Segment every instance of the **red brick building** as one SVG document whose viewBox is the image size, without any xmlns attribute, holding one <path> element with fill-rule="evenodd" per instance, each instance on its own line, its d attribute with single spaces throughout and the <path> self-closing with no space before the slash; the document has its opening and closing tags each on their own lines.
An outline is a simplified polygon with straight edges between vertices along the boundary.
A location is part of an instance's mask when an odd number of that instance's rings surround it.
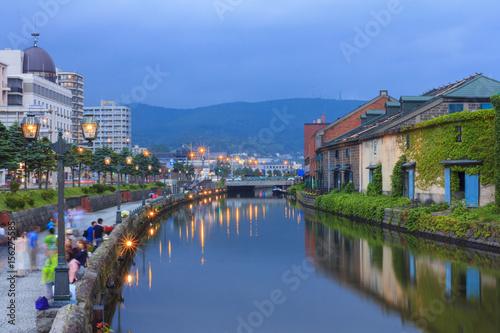
<svg viewBox="0 0 500 333">
<path fill-rule="evenodd" d="M 315 170 L 315 159 L 314 161 L 316 147 L 313 139 L 316 132 L 329 124 L 325 123 L 325 115 L 323 114 L 320 119 L 314 120 L 314 123 L 308 123 L 304 124 L 304 169 L 306 177 L 310 176 L 310 172 Z M 312 154 L 312 156 L 309 155 Z"/>
<path fill-rule="evenodd" d="M 305 141 L 304 161 L 306 176 L 315 177 L 314 180 L 321 182 L 322 180 L 316 177 L 316 165 L 321 165 L 322 154 L 317 156 L 315 151 L 325 143 L 360 126 L 366 119 L 377 115 L 378 110 L 385 110 L 385 102 L 397 102 L 397 100 L 389 96 L 387 90 L 381 90 L 378 96 L 355 109 L 344 116 L 329 124 L 324 124 L 324 118 L 322 118 L 322 123 L 305 124 L 304 129 L 304 143 Z M 369 110 L 374 110 L 375 115 L 365 114 Z"/>
</svg>

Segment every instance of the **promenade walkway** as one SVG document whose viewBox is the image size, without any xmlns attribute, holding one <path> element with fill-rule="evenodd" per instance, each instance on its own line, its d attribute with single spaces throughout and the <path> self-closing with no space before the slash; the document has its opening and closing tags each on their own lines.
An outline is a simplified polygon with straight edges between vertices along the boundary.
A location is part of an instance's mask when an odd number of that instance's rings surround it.
<svg viewBox="0 0 500 333">
<path fill-rule="evenodd" d="M 35 302 L 38 297 L 46 295 L 46 287 L 40 283 L 42 276 L 41 269 L 45 260 L 43 245 L 43 239 L 48 234 L 48 230 L 40 233 L 39 238 L 38 265 L 39 271 L 27 272 L 27 277 L 8 279 L 16 273 L 11 271 L 7 264 L 7 246 L 0 246 L 0 332 L 5 333 L 36 333 L 36 313 Z M 83 225 L 86 230 L 92 221 L 97 221 L 98 218 L 102 218 L 104 226 L 111 226 L 115 224 L 116 214 L 116 206 L 99 211 L 85 214 L 82 220 Z M 15 306 L 15 325 L 10 324 L 8 315 L 9 311 L 7 308 L 13 301 Z M 122 204 L 121 209 L 130 211 L 141 205 L 141 201 Z"/>
</svg>

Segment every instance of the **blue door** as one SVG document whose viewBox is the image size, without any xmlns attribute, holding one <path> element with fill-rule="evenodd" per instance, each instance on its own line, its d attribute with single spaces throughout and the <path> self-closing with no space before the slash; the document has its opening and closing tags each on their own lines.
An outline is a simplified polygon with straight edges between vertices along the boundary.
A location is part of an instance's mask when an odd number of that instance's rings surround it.
<svg viewBox="0 0 500 333">
<path fill-rule="evenodd" d="M 451 172 L 450 168 L 445 168 L 445 200 L 447 203 L 451 203 Z"/>
<path fill-rule="evenodd" d="M 465 172 L 465 199 L 467 203 L 468 206 L 473 207 L 478 207 L 479 201 L 479 184 L 478 175 L 469 175 Z"/>
<path fill-rule="evenodd" d="M 408 196 L 410 200 L 414 199 L 414 180 L 415 182 L 414 175 L 414 169 L 411 169 L 407 172 L 409 172 L 408 187 L 409 187 L 408 192 Z"/>
</svg>

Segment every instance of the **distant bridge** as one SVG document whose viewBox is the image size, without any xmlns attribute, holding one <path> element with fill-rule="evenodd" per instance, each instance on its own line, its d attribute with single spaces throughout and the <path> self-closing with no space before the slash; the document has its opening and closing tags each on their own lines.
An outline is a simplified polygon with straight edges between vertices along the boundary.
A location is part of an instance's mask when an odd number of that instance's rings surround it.
<svg viewBox="0 0 500 333">
<path fill-rule="evenodd" d="M 272 188 L 277 187 L 282 188 L 286 188 L 294 184 L 294 180 L 274 179 L 265 180 L 261 179 L 256 180 L 230 180 L 226 181 L 226 184 L 228 192 L 233 192 L 237 190 L 247 190 L 245 191 L 252 190 L 262 188 Z"/>
</svg>

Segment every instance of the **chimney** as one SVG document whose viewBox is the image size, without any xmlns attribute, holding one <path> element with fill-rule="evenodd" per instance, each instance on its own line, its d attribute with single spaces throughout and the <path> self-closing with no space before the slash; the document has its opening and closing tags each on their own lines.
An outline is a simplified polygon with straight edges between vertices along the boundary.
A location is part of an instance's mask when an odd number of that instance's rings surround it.
<svg viewBox="0 0 500 333">
<path fill-rule="evenodd" d="M 380 96 L 388 96 L 388 90 L 380 90 Z"/>
<path fill-rule="evenodd" d="M 360 116 L 361 120 L 361 124 L 362 126 L 365 122 L 366 124 L 367 118 L 366 114 L 362 114 Z"/>
<path fill-rule="evenodd" d="M 321 123 L 326 123 L 325 118 L 325 114 L 322 114 L 321 117 Z"/>
</svg>

